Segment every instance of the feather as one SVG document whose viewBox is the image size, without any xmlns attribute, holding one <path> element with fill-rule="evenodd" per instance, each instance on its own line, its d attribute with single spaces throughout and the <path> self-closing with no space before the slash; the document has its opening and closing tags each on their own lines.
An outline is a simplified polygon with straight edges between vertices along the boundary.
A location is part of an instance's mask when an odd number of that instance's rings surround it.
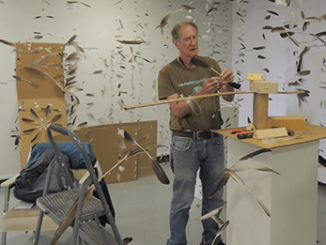
<svg viewBox="0 0 326 245">
<path fill-rule="evenodd" d="M 38 132 L 30 142 L 32 143 L 33 142 L 36 140 L 40 133 L 40 131 L 41 127 Z"/>
<path fill-rule="evenodd" d="M 199 116 L 201 114 L 202 110 L 198 102 L 190 96 L 189 96 L 188 100 L 186 101 L 187 105 L 188 103 L 190 107 L 195 116 Z"/>
<path fill-rule="evenodd" d="M 154 160 L 152 156 L 139 144 L 135 141 L 129 133 L 124 130 L 123 131 L 123 136 L 126 141 L 127 142 L 136 145 L 146 153 L 150 159 L 150 162 L 153 169 L 157 177 L 163 185 L 164 184 L 169 184 L 170 182 L 164 171 L 156 160 Z M 118 131 L 120 135 L 120 133 L 122 131 Z"/>
<path fill-rule="evenodd" d="M 217 237 L 219 237 L 226 229 L 229 223 L 229 220 L 225 222 L 220 228 L 215 236 L 214 240 L 213 241 L 212 243 L 213 245 Z"/>
<path fill-rule="evenodd" d="M 322 31 L 324 32 L 320 32 L 313 35 L 316 37 L 326 36 L 326 31 Z"/>
<path fill-rule="evenodd" d="M 270 26 L 263 26 L 263 28 L 261 29 L 268 30 L 272 30 L 274 28 Z"/>
<path fill-rule="evenodd" d="M 228 181 L 230 176 L 228 172 L 227 174 L 226 171 L 221 177 L 214 191 L 210 194 L 208 198 L 212 198 L 216 193 L 226 185 Z"/>
<path fill-rule="evenodd" d="M 302 106 L 302 102 L 307 102 L 306 97 L 310 97 L 309 96 L 310 91 L 302 89 L 298 89 L 298 91 L 302 91 L 302 93 L 298 93 L 297 96 L 299 104 L 299 108 L 300 107 Z"/>
<path fill-rule="evenodd" d="M 228 168 L 224 169 L 224 171 L 230 175 L 232 179 L 234 179 L 240 186 L 245 187 L 245 184 L 241 177 L 237 174 L 236 173 L 236 172 L 231 169 L 226 169 Z"/>
<path fill-rule="evenodd" d="M 272 33 L 279 32 L 277 33 L 281 33 L 284 32 L 282 33 L 286 32 L 285 28 L 281 26 L 276 26 L 278 27 L 273 27 L 270 29 Z"/>
<path fill-rule="evenodd" d="M 255 170 L 269 172 L 274 173 L 278 175 L 282 175 L 280 173 L 270 168 L 263 166 L 261 167 L 256 167 L 254 168 Z"/>
<path fill-rule="evenodd" d="M 14 78 L 18 81 L 22 81 L 26 82 L 35 87 L 40 87 L 40 85 L 34 82 L 29 81 L 25 79 L 23 79 L 17 76 L 13 75 L 13 79 Z"/>
<path fill-rule="evenodd" d="M 204 215 L 199 218 L 195 219 L 197 220 L 200 221 L 198 220 L 203 220 L 214 217 L 216 215 L 220 212 L 220 210 L 226 207 L 226 205 L 224 205 L 220 207 L 216 209 L 215 209 Z"/>
<path fill-rule="evenodd" d="M 76 42 L 72 42 L 73 45 L 76 49 L 77 50 L 80 52 L 84 53 L 85 52 L 84 49 L 79 46 Z"/>
<path fill-rule="evenodd" d="M 240 158 L 231 168 L 235 166 L 235 165 L 241 161 L 244 161 L 254 157 L 263 153 L 270 152 L 271 152 L 271 149 L 267 149 L 263 148 L 264 149 L 260 149 L 256 151 L 250 153 Z"/>
<path fill-rule="evenodd" d="M 37 129 L 39 129 L 39 127 L 34 127 L 36 128 L 27 129 L 29 130 L 24 130 L 23 133 L 27 133 L 35 131 Z"/>
<path fill-rule="evenodd" d="M 77 125 L 77 127 L 80 127 L 85 126 L 89 123 L 85 122 L 83 122 Z"/>
<path fill-rule="evenodd" d="M 11 46 L 16 47 L 16 44 L 2 39 L 0 39 L 0 42 L 6 45 L 7 45 Z"/>
<path fill-rule="evenodd" d="M 287 6 L 287 4 L 282 0 L 275 0 L 275 2 L 276 6 L 280 5 Z"/>
<path fill-rule="evenodd" d="M 297 72 L 297 75 L 301 76 L 305 76 L 310 74 L 311 71 L 309 70 L 305 70 L 303 71 Z"/>
<path fill-rule="evenodd" d="M 39 80 L 42 79 L 43 81 L 44 77 L 44 76 L 42 72 L 39 71 L 41 70 L 35 69 L 32 67 L 25 67 L 27 66 L 23 67 L 25 71 L 26 70 L 28 72 L 33 74 L 33 76 L 37 76 L 38 81 Z"/>
<path fill-rule="evenodd" d="M 32 123 L 37 123 L 33 120 L 28 118 L 22 118 L 22 121 Z"/>
<path fill-rule="evenodd" d="M 74 52 L 70 54 L 65 60 L 66 61 L 75 60 L 79 60 L 80 59 L 77 52 Z"/>
<path fill-rule="evenodd" d="M 321 20 L 321 18 L 317 17 L 306 17 L 308 18 L 304 18 L 303 21 L 306 22 L 320 22 Z"/>
<path fill-rule="evenodd" d="M 103 70 L 96 70 L 98 71 L 95 71 L 91 74 L 102 74 Z"/>
<path fill-rule="evenodd" d="M 134 45 L 138 45 L 144 43 L 144 41 L 142 40 L 116 40 L 119 42 L 123 44 Z"/>
<path fill-rule="evenodd" d="M 133 239 L 132 237 L 127 237 L 123 239 L 123 244 L 126 245 L 130 243 Z"/>
<path fill-rule="evenodd" d="M 68 41 L 67 44 L 68 42 L 68 44 L 73 42 L 77 37 L 77 35 L 73 35 Z"/>
<path fill-rule="evenodd" d="M 289 28 L 292 29 L 293 29 L 296 24 L 295 16 L 293 12 L 291 10 L 290 13 L 290 23 Z"/>
<path fill-rule="evenodd" d="M 33 116 L 40 122 L 44 120 L 40 118 L 35 111 L 31 108 L 30 107 L 30 111 Z"/>
<path fill-rule="evenodd" d="M 160 24 L 154 29 L 160 28 L 162 29 L 167 25 L 167 21 L 170 20 L 168 19 L 172 17 L 172 13 L 168 13 L 168 14 L 164 16 L 165 17 L 161 20 Z"/>
<path fill-rule="evenodd" d="M 48 104 L 45 110 L 45 117 L 46 117 L 50 116 L 51 112 L 51 106 L 49 105 Z"/>
<path fill-rule="evenodd" d="M 271 18 L 271 15 L 268 15 L 263 19 L 268 20 Z"/>
<path fill-rule="evenodd" d="M 262 50 L 266 48 L 266 46 L 261 46 L 257 47 L 253 47 L 254 50 Z"/>
<path fill-rule="evenodd" d="M 279 14 L 274 11 L 268 10 L 267 11 L 267 12 L 277 16 L 279 16 Z"/>
<path fill-rule="evenodd" d="M 46 123 L 51 123 L 51 124 L 59 120 L 62 116 L 62 114 L 58 114 L 55 116 Z"/>
<path fill-rule="evenodd" d="M 300 53 L 298 57 L 299 57 L 299 61 L 297 67 L 297 72 L 300 72 L 301 70 L 302 59 L 304 54 L 310 49 L 308 46 L 305 46 L 301 53 Z"/>
</svg>

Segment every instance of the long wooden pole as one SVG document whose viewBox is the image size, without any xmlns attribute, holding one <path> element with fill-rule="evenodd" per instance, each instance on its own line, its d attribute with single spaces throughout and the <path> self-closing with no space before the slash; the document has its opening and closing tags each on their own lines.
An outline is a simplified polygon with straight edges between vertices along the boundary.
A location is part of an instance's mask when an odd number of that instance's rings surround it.
<svg viewBox="0 0 326 245">
<path fill-rule="evenodd" d="M 163 100 L 155 102 L 141 104 L 137 105 L 127 106 L 122 106 L 121 109 L 127 110 L 139 108 L 143 107 L 159 105 L 169 103 L 183 101 L 187 100 L 190 97 L 183 97 L 174 99 L 167 100 Z M 206 98 L 211 97 L 228 95 L 235 94 L 253 94 L 256 92 L 248 91 L 238 91 L 232 92 L 234 91 L 230 92 L 216 93 L 205 95 L 201 95 L 193 96 L 191 97 L 195 99 L 200 98 Z M 305 91 L 292 91 L 288 92 L 278 92 L 278 94 L 291 94 L 308 93 Z"/>
</svg>

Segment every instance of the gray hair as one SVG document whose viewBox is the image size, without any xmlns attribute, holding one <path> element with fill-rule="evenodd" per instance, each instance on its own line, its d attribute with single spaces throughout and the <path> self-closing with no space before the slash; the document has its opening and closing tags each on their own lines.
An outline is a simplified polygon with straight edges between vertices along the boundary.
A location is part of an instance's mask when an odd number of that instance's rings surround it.
<svg viewBox="0 0 326 245">
<path fill-rule="evenodd" d="M 196 24 L 191 20 L 186 20 L 188 21 L 181 21 L 175 24 L 176 25 L 172 28 L 171 33 L 173 39 L 179 40 L 180 36 L 180 33 L 179 32 L 181 27 L 183 26 L 190 25 L 194 27 L 196 30 L 198 34 L 198 28 Z"/>
</svg>

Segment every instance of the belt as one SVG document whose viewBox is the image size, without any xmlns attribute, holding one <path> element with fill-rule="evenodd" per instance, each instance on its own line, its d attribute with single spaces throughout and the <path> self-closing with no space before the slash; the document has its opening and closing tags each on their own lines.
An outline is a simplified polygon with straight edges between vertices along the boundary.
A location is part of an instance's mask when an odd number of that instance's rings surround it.
<svg viewBox="0 0 326 245">
<path fill-rule="evenodd" d="M 173 132 L 172 130 L 172 135 L 176 136 L 187 137 L 195 139 L 206 139 L 216 137 L 220 134 L 215 133 L 211 131 L 182 131 L 174 130 Z"/>
</svg>

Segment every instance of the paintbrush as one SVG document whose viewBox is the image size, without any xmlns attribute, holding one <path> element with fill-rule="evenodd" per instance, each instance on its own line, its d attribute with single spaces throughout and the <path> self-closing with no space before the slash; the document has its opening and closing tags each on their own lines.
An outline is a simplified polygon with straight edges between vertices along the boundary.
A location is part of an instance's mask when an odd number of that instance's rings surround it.
<svg viewBox="0 0 326 245">
<path fill-rule="evenodd" d="M 196 66 L 204 68 L 211 69 L 213 71 L 219 76 L 221 75 L 217 70 L 210 66 L 205 62 L 201 60 L 196 57 L 194 57 L 191 59 L 191 63 Z M 231 82 L 227 83 L 232 87 L 238 89 L 242 86 L 241 85 L 237 83 Z"/>
</svg>

